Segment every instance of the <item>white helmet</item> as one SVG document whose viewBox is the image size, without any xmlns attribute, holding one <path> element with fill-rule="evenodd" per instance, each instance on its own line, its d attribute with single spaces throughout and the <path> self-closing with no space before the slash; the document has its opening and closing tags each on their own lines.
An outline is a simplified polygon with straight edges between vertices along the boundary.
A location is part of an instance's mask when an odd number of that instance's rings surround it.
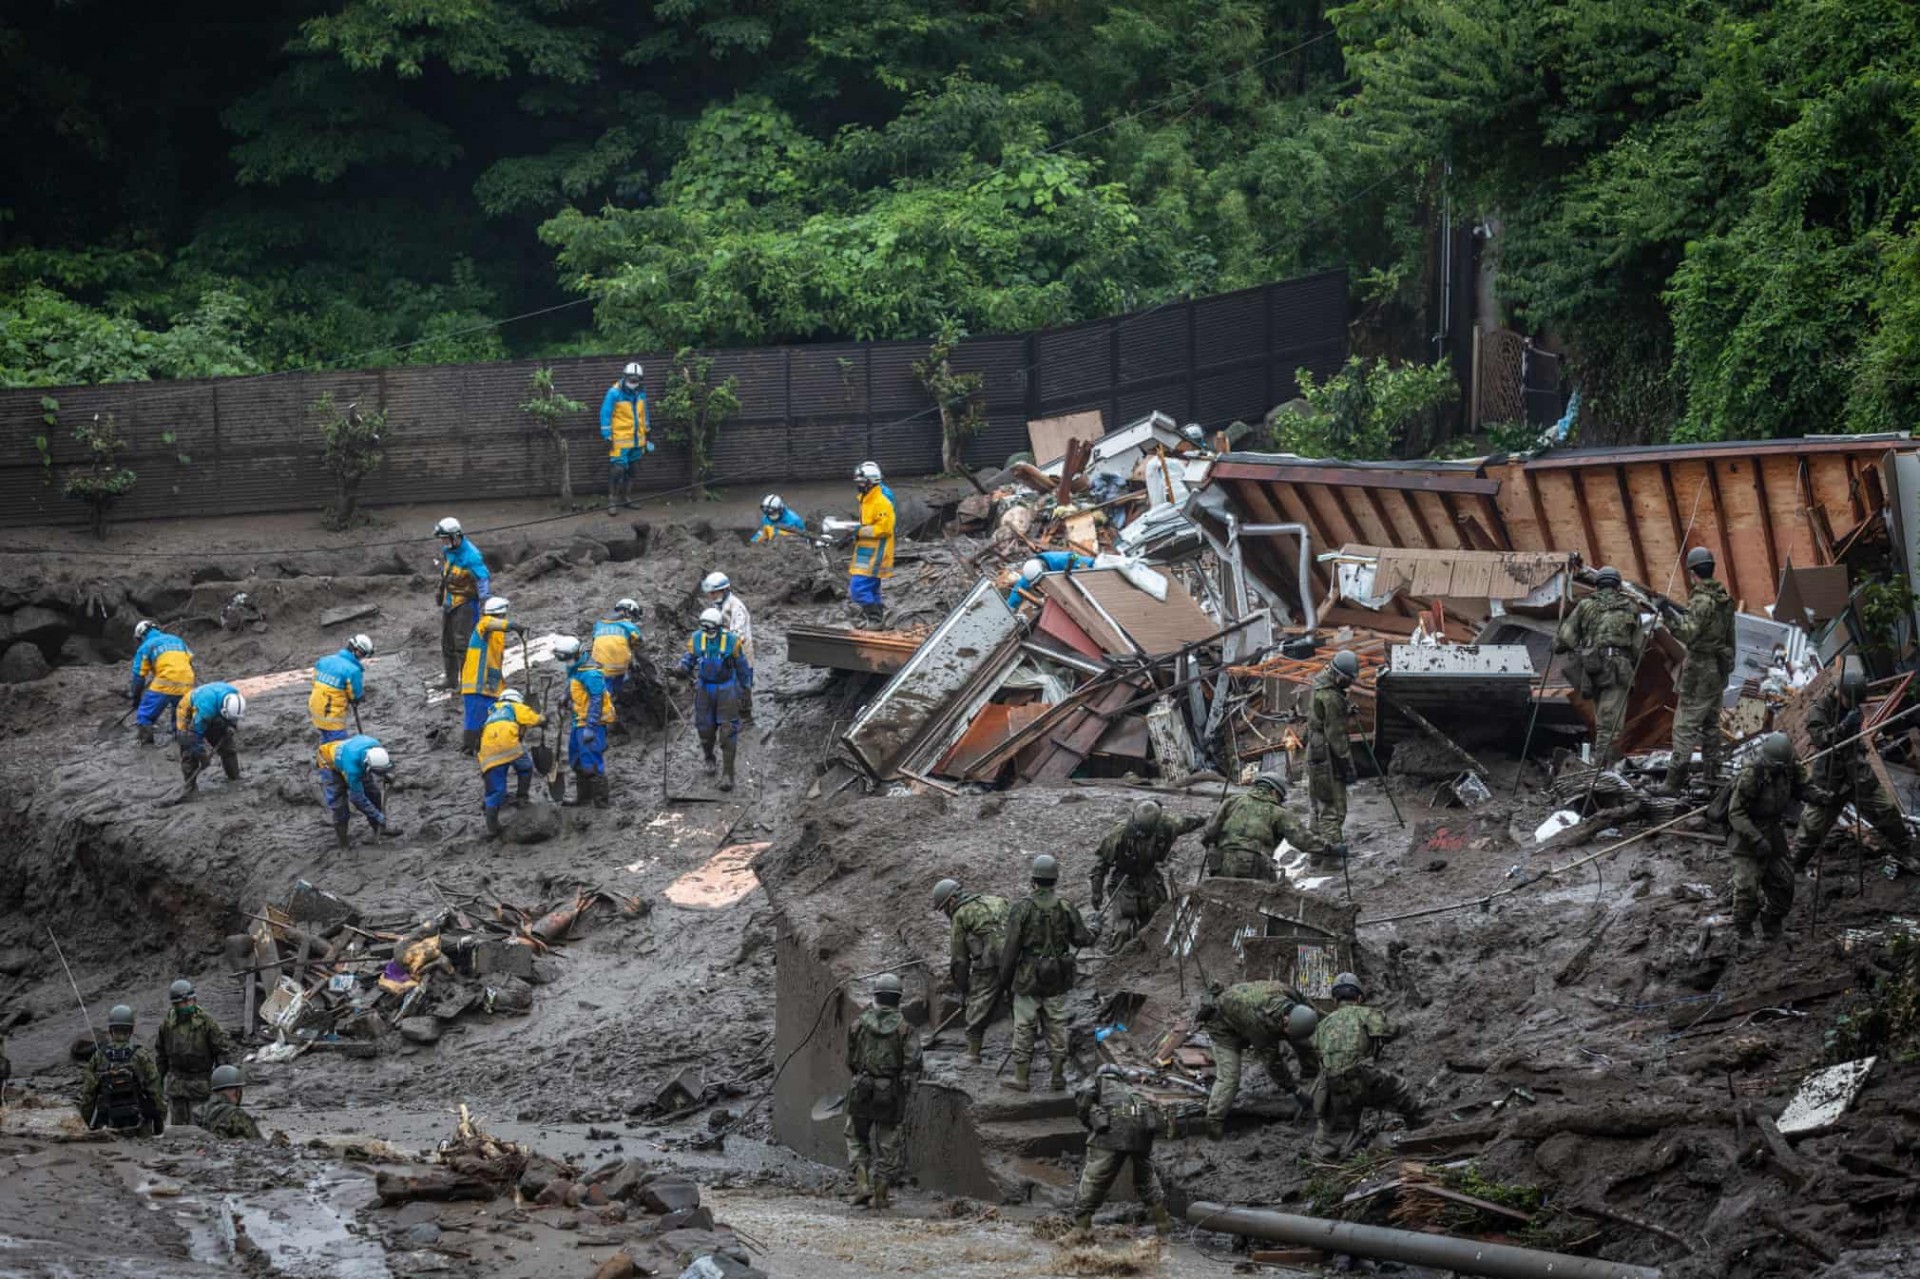
<svg viewBox="0 0 1920 1279">
<path fill-rule="evenodd" d="M 499 701 L 518 704 L 524 703 L 524 694 L 519 690 L 510 687 L 503 690 L 499 696 Z"/>
<path fill-rule="evenodd" d="M 1036 556 L 1025 561 L 1021 569 L 1021 574 L 1029 583 L 1037 581 L 1046 571 L 1046 567 L 1043 561 Z"/>
<path fill-rule="evenodd" d="M 505 616 L 509 609 L 509 600 L 503 596 L 492 596 L 484 604 L 482 610 L 484 616 Z"/>
<path fill-rule="evenodd" d="M 622 598 L 615 603 L 613 611 L 616 616 L 626 618 L 637 618 L 641 612 L 638 602 L 630 598 Z"/>
<path fill-rule="evenodd" d="M 554 658 L 564 662 L 570 662 L 578 658 L 581 648 L 579 640 L 572 637 L 562 637 L 554 643 L 552 651 Z"/>
<path fill-rule="evenodd" d="M 368 750 L 364 761 L 369 771 L 383 774 L 391 771 L 393 766 L 389 753 L 383 746 L 375 745 Z"/>
<path fill-rule="evenodd" d="M 1182 428 L 1181 433 L 1186 439 L 1197 445 L 1204 442 L 1205 436 L 1203 428 L 1198 423 L 1190 423 Z"/>
<path fill-rule="evenodd" d="M 714 571 L 706 575 L 701 582 L 701 592 L 710 593 L 730 590 L 730 579 L 724 572 Z"/>
<path fill-rule="evenodd" d="M 709 631 L 716 631 L 720 629 L 723 623 L 723 616 L 721 610 L 710 606 L 700 614 L 699 621 L 702 630 Z"/>
<path fill-rule="evenodd" d="M 142 620 L 137 622 L 133 630 L 133 636 L 136 641 L 142 640 L 149 632 L 156 628 L 156 623 L 150 620 Z"/>
<path fill-rule="evenodd" d="M 230 723 L 237 724 L 243 719 L 246 707 L 245 699 L 239 692 L 225 694 L 220 704 L 220 716 Z"/>
<path fill-rule="evenodd" d="M 863 483 L 868 486 L 882 482 L 883 477 L 882 472 L 877 463 L 870 461 L 864 461 L 857 467 L 854 476 L 856 483 Z"/>
<path fill-rule="evenodd" d="M 630 380 L 640 380 L 644 378 L 644 368 L 639 362 L 628 362 L 623 371 L 623 378 Z"/>
<path fill-rule="evenodd" d="M 451 517 L 447 517 L 440 520 L 435 527 L 435 535 L 444 538 L 460 538 L 463 534 L 462 525 L 458 519 Z"/>
<path fill-rule="evenodd" d="M 361 633 L 353 636 L 347 640 L 345 647 L 356 656 L 363 658 L 371 657 L 375 651 L 374 643 L 368 635 Z"/>
<path fill-rule="evenodd" d="M 783 500 L 776 494 L 769 494 L 763 498 L 760 504 L 762 511 L 769 516 L 776 517 L 784 512 L 785 506 Z"/>
</svg>

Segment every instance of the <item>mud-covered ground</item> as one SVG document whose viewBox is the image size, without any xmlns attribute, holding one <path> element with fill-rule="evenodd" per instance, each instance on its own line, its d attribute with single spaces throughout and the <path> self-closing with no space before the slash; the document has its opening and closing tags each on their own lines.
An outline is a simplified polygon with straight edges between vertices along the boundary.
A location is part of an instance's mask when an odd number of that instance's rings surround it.
<svg viewBox="0 0 1920 1279">
<path fill-rule="evenodd" d="M 228 520 L 117 531 L 105 550 L 64 533 L 32 539 L 61 553 L 8 557 L 3 606 L 42 602 L 75 622 L 66 660 L 46 680 L 1 688 L 0 1009 L 27 1013 L 8 1038 L 17 1084 L 57 1097 L 78 1081 L 66 1049 L 85 1030 L 44 930 L 57 932 L 93 1015 L 125 999 L 151 1034 L 173 976 L 193 976 L 207 1006 L 232 1025 L 241 1013 L 221 943 L 302 877 L 383 918 L 481 896 L 534 906 L 588 885 L 645 898 L 650 914 L 606 922 L 558 951 L 527 1017 L 467 1018 L 431 1048 L 396 1041 L 371 1062 L 321 1055 L 254 1069 L 248 1105 L 294 1152 L 203 1151 L 188 1132 L 138 1147 L 6 1139 L 0 1272 L 61 1273 L 47 1257 L 84 1254 L 107 1274 L 150 1252 L 182 1275 L 228 1271 L 195 1204 L 285 1192 L 318 1238 L 380 1241 L 386 1265 L 403 1250 L 384 1233 L 362 1233 L 367 1173 L 308 1139 L 357 1134 L 422 1150 L 448 1135 L 464 1102 L 495 1131 L 583 1165 L 635 1155 L 691 1169 L 723 1215 L 764 1244 L 757 1264 L 788 1275 L 1094 1273 L 1033 1223 L 1052 1201 L 997 1206 L 909 1193 L 899 1225 L 849 1211 L 825 1197 L 840 1177 L 770 1145 L 775 903 L 752 881 L 703 905 L 676 905 L 665 890 L 731 844 L 769 841 L 768 880 L 848 975 L 919 958 L 908 992 L 940 997 L 946 927 L 926 906 L 937 877 L 1018 896 L 1032 853 L 1061 855 L 1067 892 L 1084 903 L 1092 845 L 1139 792 L 1113 782 L 995 795 L 807 794 L 860 695 L 853 681 L 784 662 L 784 625 L 841 619 L 842 570 L 795 543 L 750 548 L 751 496 L 608 517 L 598 511 L 475 541 L 508 561 L 494 581 L 535 635 L 581 632 L 620 595 L 644 602 L 649 654 L 663 664 L 684 640 L 700 575 L 724 567 L 755 612 L 758 722 L 743 735 L 741 788 L 721 796 L 699 770 L 691 732 L 649 727 L 613 746 L 614 810 L 569 810 L 562 835 L 534 846 L 484 841 L 474 764 L 459 752 L 457 699 L 431 699 L 439 665 L 429 529 L 442 510 L 385 511 L 353 535 L 319 535 L 305 519 Z M 1707 1020 L 1720 1004 L 1854 973 L 1875 951 L 1841 948 L 1842 932 L 1916 910 L 1911 883 L 1829 855 L 1817 929 L 1803 888 L 1784 945 L 1735 959 L 1725 925 L 1731 869 L 1713 841 L 1660 836 L 1481 908 L 1371 925 L 1380 916 L 1465 901 L 1602 845 L 1541 856 L 1531 833 L 1548 808 L 1530 764 L 1510 811 L 1511 763 L 1489 779 L 1500 802 L 1477 815 L 1428 807 L 1432 787 L 1395 780 L 1402 829 L 1374 780 L 1357 787 L 1349 827 L 1367 981 L 1404 1032 L 1386 1060 L 1424 1092 L 1437 1130 L 1513 1117 L 1512 1126 L 1407 1158 L 1440 1162 L 1476 1154 L 1486 1184 L 1537 1190 L 1546 1204 L 1613 1214 L 1555 1218 L 1566 1240 L 1676 1275 L 1809 1275 L 1823 1262 L 1767 1224 L 1770 1211 L 1844 1259 L 1831 1275 L 1915 1273 L 1866 1251 L 1910 1252 L 1912 1198 L 1886 1190 L 1920 1171 L 1913 1065 L 1884 1062 L 1839 1130 L 1799 1142 L 1791 1168 L 1767 1152 L 1753 1116 L 1776 1112 L 1822 1052 L 1845 997 L 1816 997 Z M 401 765 L 390 807 L 404 837 L 336 853 L 311 780 L 304 680 L 251 698 L 240 783 L 204 776 L 198 800 L 172 806 L 180 781 L 171 748 L 139 748 L 119 717 L 131 622 L 146 613 L 184 619 L 202 679 L 260 676 L 301 667 L 359 629 L 378 641 L 365 722 Z M 1157 1163 L 1180 1198 L 1323 1207 L 1337 1173 L 1303 1160 L 1308 1128 L 1282 1125 L 1161 1143 Z M 1143 948 L 1084 964 L 1074 1074 L 1093 1065 L 1092 1015 L 1117 988 L 1147 994 L 1163 1018 L 1184 1007 L 1168 965 Z M 644 1111 L 656 1088 L 689 1064 L 728 1090 L 723 1148 L 691 1149 L 707 1115 L 659 1128 Z M 968 581 L 933 541 L 909 547 L 891 596 L 907 620 L 932 620 Z M 589 1274 L 601 1255 L 528 1228 L 489 1273 Z M 1213 1274 L 1224 1238 L 1201 1235 L 1135 1260 L 1146 1274 Z M 934 1068 L 986 1094 L 1005 1025 L 979 1068 L 942 1053 Z M 264 627 L 223 630 L 211 619 L 241 589 L 264 613 Z M 1604 1104 L 1615 1119 L 1556 1131 L 1546 1116 Z M 809 515 L 848 504 L 837 486 L 787 496 Z M 459 513 L 474 529 L 542 514 L 531 507 Z M 1161 796 L 1175 812 L 1211 812 L 1217 788 Z M 366 601 L 380 614 L 323 630 L 322 610 Z M 1201 849 L 1182 841 L 1174 879 L 1191 881 Z M 1344 896 L 1340 879 L 1295 879 L 1312 892 Z M 1271 1089 L 1255 1069 L 1242 1099 L 1257 1104 Z M 142 1185 L 156 1176 L 181 1183 L 178 1197 Z M 115 560 L 115 548 L 165 553 L 165 558 Z"/>
</svg>

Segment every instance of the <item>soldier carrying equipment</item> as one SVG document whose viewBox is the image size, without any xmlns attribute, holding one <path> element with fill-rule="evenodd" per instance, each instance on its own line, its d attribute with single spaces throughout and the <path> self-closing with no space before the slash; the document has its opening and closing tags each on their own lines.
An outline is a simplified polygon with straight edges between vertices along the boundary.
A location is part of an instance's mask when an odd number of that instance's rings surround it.
<svg viewBox="0 0 1920 1279">
<path fill-rule="evenodd" d="M 957 881 L 943 878 L 933 889 L 933 905 L 950 918 L 949 978 L 965 1004 L 967 1056 L 970 1062 L 978 1063 L 982 1057 L 985 1033 L 999 1000 L 998 961 L 1004 942 L 1011 909 L 1006 899 L 993 895 L 965 893 Z"/>
<path fill-rule="evenodd" d="M 155 1038 L 154 1054 L 158 1071 L 163 1077 L 170 1122 L 177 1125 L 192 1122 L 192 1109 L 211 1095 L 210 1077 L 216 1065 L 228 1064 L 232 1058 L 231 1044 L 223 1027 L 196 1004 L 193 983 L 183 978 L 173 982 L 169 992 L 170 1010 Z"/>
<path fill-rule="evenodd" d="M 1783 824 L 1785 815 L 1792 804 L 1807 799 L 1811 793 L 1804 771 L 1795 758 L 1792 743 L 1785 733 L 1774 732 L 1766 738 L 1757 757 L 1747 762 L 1731 787 L 1727 818 L 1730 828 L 1726 846 L 1734 864 L 1732 913 L 1737 937 L 1751 940 L 1756 915 L 1768 940 L 1779 938 L 1794 897 L 1794 876 Z"/>
<path fill-rule="evenodd" d="M 1637 605 L 1620 590 L 1621 578 L 1617 568 L 1603 567 L 1596 576 L 1599 589 L 1578 604 L 1556 633 L 1553 652 L 1573 654 L 1565 669 L 1575 691 L 1594 703 L 1595 727 L 1593 763 L 1603 769 L 1613 761 L 1629 695 L 1646 640 Z"/>
<path fill-rule="evenodd" d="M 1316 1118 L 1314 1153 L 1323 1158 L 1337 1158 L 1357 1139 L 1364 1110 L 1371 1106 L 1400 1111 L 1409 1127 L 1418 1127 L 1424 1121 L 1421 1109 L 1405 1079 L 1375 1064 L 1384 1045 L 1398 1034 L 1384 1014 L 1361 1003 L 1363 991 L 1356 976 L 1344 972 L 1336 978 L 1331 991 L 1339 1007 L 1320 1022 L 1312 1037 L 1323 1066 L 1313 1096 Z"/>
<path fill-rule="evenodd" d="M 848 1095 L 844 1133 L 846 1149 L 858 1185 L 852 1203 L 882 1209 L 889 1207 L 889 1187 L 904 1179 L 903 1132 L 909 1086 L 922 1068 L 919 1040 L 898 1009 L 903 989 L 899 978 L 890 972 L 875 979 L 873 1003 L 848 1030 L 846 1063 L 853 1079 Z"/>
<path fill-rule="evenodd" d="M 238 1066 L 222 1065 L 213 1072 L 211 1079 L 211 1097 L 193 1112 L 192 1121 L 214 1136 L 229 1139 L 260 1140 L 262 1135 L 255 1121 L 241 1107 L 245 1080 Z"/>
<path fill-rule="evenodd" d="M 161 1084 L 159 1071 L 146 1047 L 133 1043 L 134 1013 L 129 1005 L 115 1005 L 107 1016 L 109 1039 L 104 1045 L 96 1041 L 95 1050 L 85 1069 L 77 1104 L 79 1113 L 90 1129 L 106 1129 L 134 1136 L 155 1136 L 164 1130 L 166 1119 L 160 1103 Z"/>
<path fill-rule="evenodd" d="M 1359 674 L 1358 658 L 1350 651 L 1337 652 L 1312 683 L 1308 712 L 1307 764 L 1311 799 L 1319 811 L 1314 831 L 1329 844 L 1341 842 L 1347 810 L 1347 789 L 1358 777 L 1347 726 L 1352 710 L 1345 691 Z"/>
<path fill-rule="evenodd" d="M 1137 1087 L 1147 1079 L 1146 1075 L 1105 1064 L 1075 1098 L 1076 1115 L 1089 1131 L 1085 1160 L 1072 1211 L 1076 1228 L 1090 1231 L 1093 1215 L 1105 1201 L 1125 1164 L 1131 1162 L 1134 1189 L 1140 1201 L 1150 1209 L 1157 1233 L 1170 1233 L 1173 1222 L 1165 1207 L 1162 1187 L 1152 1163 L 1153 1143 L 1167 1123 L 1159 1107 Z"/>
<path fill-rule="evenodd" d="M 1345 858 L 1347 845 L 1326 840 L 1285 807 L 1286 785 L 1278 774 L 1262 773 L 1247 793 L 1229 799 L 1213 816 L 1202 833 L 1202 841 L 1209 849 L 1206 861 L 1207 874 L 1272 882 L 1278 878 L 1273 856 L 1282 839 L 1308 852 L 1317 866 Z"/>
<path fill-rule="evenodd" d="M 1207 824 L 1205 816 L 1173 816 L 1165 813 L 1157 801 L 1146 799 L 1139 801 L 1128 818 L 1112 827 L 1097 848 L 1092 876 L 1092 909 L 1101 910 L 1110 882 L 1113 888 L 1112 924 L 1103 940 L 1109 949 L 1116 949 L 1136 934 L 1171 896 L 1162 871 L 1178 838 Z"/>
<path fill-rule="evenodd" d="M 1694 579 L 1687 609 L 1672 627 L 1687 653 L 1675 681 L 1679 699 L 1673 719 L 1672 761 L 1658 794 L 1675 795 L 1685 790 L 1696 745 L 1702 754 L 1702 772 L 1711 784 L 1718 783 L 1723 741 L 1719 720 L 1722 699 L 1735 657 L 1734 607 L 1725 587 L 1714 578 L 1715 561 L 1707 548 L 1695 547 L 1686 554 L 1686 565 Z"/>
<path fill-rule="evenodd" d="M 1278 1091 L 1293 1098 L 1303 1114 L 1311 1109 L 1311 1099 L 1298 1091 L 1298 1084 L 1281 1056 L 1282 1044 L 1290 1045 L 1300 1064 L 1300 1081 L 1310 1082 L 1320 1073 L 1321 1063 L 1311 1041 L 1320 1017 L 1302 993 L 1283 982 L 1258 981 L 1236 984 L 1202 1002 L 1196 1017 L 1197 1024 L 1206 1027 L 1213 1045 L 1216 1077 L 1206 1108 L 1208 1134 L 1217 1140 L 1224 1135 L 1225 1120 L 1238 1094 L 1244 1059 L 1248 1054 L 1260 1060 Z"/>
<path fill-rule="evenodd" d="M 1887 844 L 1890 855 L 1911 870 L 1915 869 L 1911 835 L 1902 816 L 1866 760 L 1864 740 L 1848 741 L 1859 736 L 1864 724 L 1865 677 L 1857 670 L 1847 669 L 1835 685 L 1817 698 L 1805 724 L 1815 750 L 1827 752 L 1812 764 L 1810 779 L 1816 793 L 1803 809 L 1793 854 L 1793 870 L 1804 870 L 1849 802 Z"/>
<path fill-rule="evenodd" d="M 1028 1091 L 1036 1030 L 1044 1030 L 1051 1063 L 1050 1088 L 1064 1091 L 1067 1038 L 1065 995 L 1074 983 L 1074 951 L 1091 944 L 1094 938 L 1076 907 L 1055 895 L 1059 863 L 1044 853 L 1033 860 L 1032 871 L 1033 892 L 1012 908 L 1000 957 L 998 988 L 1014 992 L 1014 1023 L 1012 1053 L 1014 1076 L 1005 1086 L 1018 1091 Z"/>
</svg>

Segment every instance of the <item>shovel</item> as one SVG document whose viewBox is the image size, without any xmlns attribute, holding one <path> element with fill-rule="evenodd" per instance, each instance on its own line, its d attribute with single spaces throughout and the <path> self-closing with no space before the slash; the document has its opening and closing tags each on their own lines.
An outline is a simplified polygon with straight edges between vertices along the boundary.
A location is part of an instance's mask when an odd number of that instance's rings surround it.
<svg viewBox="0 0 1920 1279">
<path fill-rule="evenodd" d="M 809 1114 L 813 1122 L 824 1122 L 840 1114 L 845 1109 L 846 1097 L 845 1092 L 832 1092 L 823 1095 L 815 1104 Z"/>
<path fill-rule="evenodd" d="M 120 735 L 129 717 L 133 715 L 138 706 L 131 706 L 116 718 L 102 719 L 96 727 L 93 740 L 97 743 L 103 743 L 112 740 Z"/>
</svg>

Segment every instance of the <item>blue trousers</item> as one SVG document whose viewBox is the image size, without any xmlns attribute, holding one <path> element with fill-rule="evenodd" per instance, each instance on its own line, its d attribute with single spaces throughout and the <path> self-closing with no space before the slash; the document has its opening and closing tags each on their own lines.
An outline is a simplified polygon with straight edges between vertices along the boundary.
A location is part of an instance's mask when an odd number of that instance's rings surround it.
<svg viewBox="0 0 1920 1279">
<path fill-rule="evenodd" d="M 498 698 L 493 695 L 468 693 L 463 695 L 464 716 L 463 723 L 464 730 L 475 732 L 483 729 L 487 719 Z"/>
<path fill-rule="evenodd" d="M 711 747 L 717 735 L 724 734 L 724 744 L 731 747 L 736 743 L 740 725 L 740 688 L 738 682 L 731 679 L 717 685 L 698 680 L 695 684 L 695 727 L 703 746 Z"/>
<path fill-rule="evenodd" d="M 620 697 L 627 679 L 625 672 L 618 674 L 605 674 L 603 678 L 609 694 L 616 700 Z"/>
<path fill-rule="evenodd" d="M 319 745 L 329 742 L 346 740 L 350 735 L 350 731 L 344 727 L 337 729 L 316 729 Z"/>
<path fill-rule="evenodd" d="M 881 579 L 875 576 L 861 575 L 849 575 L 849 597 L 853 603 L 863 606 L 879 606 L 883 605 Z"/>
<path fill-rule="evenodd" d="M 531 759 L 524 753 L 512 761 L 483 770 L 484 807 L 487 812 L 496 812 L 506 803 L 508 775 L 509 771 L 522 776 L 530 776 L 533 770 Z"/>
<path fill-rule="evenodd" d="M 604 725 L 580 725 L 573 728 L 570 738 L 570 759 L 574 770 L 597 774 L 605 774 L 604 757 L 607 739 L 607 731 Z"/>
<path fill-rule="evenodd" d="M 384 825 L 384 814 L 379 805 L 382 797 L 373 780 L 365 781 L 365 790 L 355 791 L 350 788 L 343 774 L 333 768 L 319 768 L 325 806 L 329 809 L 334 823 L 345 823 L 349 816 L 348 808 L 349 802 L 366 817 L 370 825 L 377 827 Z"/>
<path fill-rule="evenodd" d="M 142 694 L 135 717 L 137 724 L 148 727 L 159 725 L 171 731 L 177 706 L 180 699 L 178 695 L 165 695 L 149 691 Z"/>
</svg>

